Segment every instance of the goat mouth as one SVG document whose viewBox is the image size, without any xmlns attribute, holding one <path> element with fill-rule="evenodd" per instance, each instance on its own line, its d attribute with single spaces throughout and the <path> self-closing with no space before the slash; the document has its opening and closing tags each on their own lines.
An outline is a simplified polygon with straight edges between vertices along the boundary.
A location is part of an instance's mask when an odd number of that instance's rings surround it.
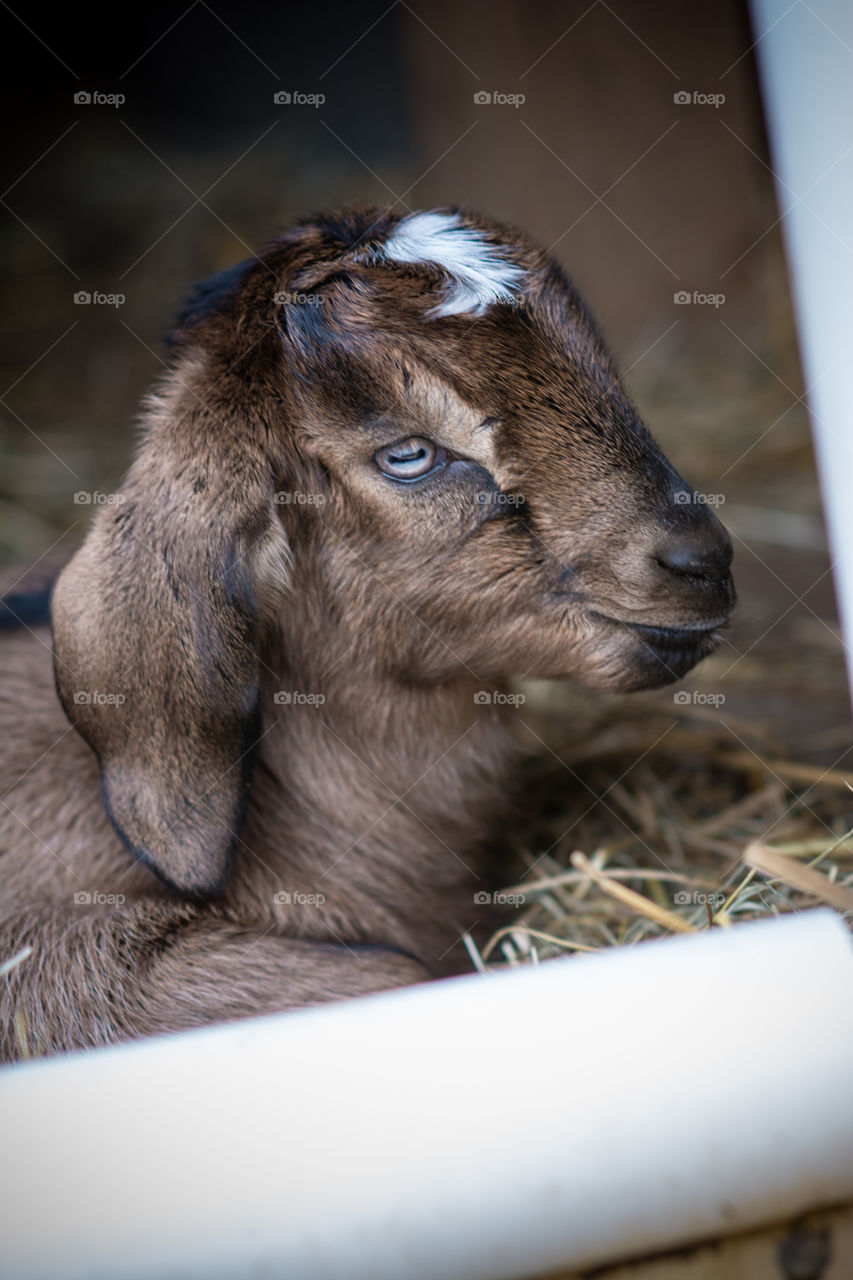
<svg viewBox="0 0 853 1280">
<path fill-rule="evenodd" d="M 687 628 L 683 627 L 665 627 L 657 625 L 628 622 L 622 622 L 621 625 L 626 626 L 651 646 L 662 651 L 673 649 L 678 650 L 691 646 L 695 647 L 716 639 L 719 628 L 723 625 L 721 621 L 717 621 L 713 624 Z"/>
<path fill-rule="evenodd" d="M 647 668 L 644 681 L 647 687 L 667 683 L 682 676 L 716 648 L 720 639 L 720 629 L 727 619 L 719 619 L 693 627 L 672 627 L 634 622 L 595 612 L 594 617 L 615 627 L 633 634 L 642 644 L 641 664 Z"/>
</svg>

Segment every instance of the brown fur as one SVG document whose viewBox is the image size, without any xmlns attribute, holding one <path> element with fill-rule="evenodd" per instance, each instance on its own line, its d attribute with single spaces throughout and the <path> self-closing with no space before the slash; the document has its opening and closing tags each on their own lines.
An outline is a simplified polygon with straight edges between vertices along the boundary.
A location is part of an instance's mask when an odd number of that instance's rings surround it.
<svg viewBox="0 0 853 1280">
<path fill-rule="evenodd" d="M 732 604 L 727 536 L 705 506 L 673 503 L 674 491 L 692 492 L 660 453 L 627 399 L 585 308 L 555 266 L 517 232 L 465 216 L 528 272 L 520 304 L 492 306 L 484 316 L 429 317 L 445 283 L 437 269 L 377 263 L 371 253 L 398 219 L 369 210 L 320 218 L 295 228 L 191 304 L 175 336 L 174 367 L 146 408 L 144 440 L 116 503 L 99 510 L 88 538 L 58 579 L 53 598 L 56 698 L 48 635 L 23 629 L 3 638 L 6 679 L 0 711 L 0 961 L 28 945 L 33 952 L 6 977 L 0 1028 L 3 1057 L 52 1052 L 378 990 L 465 968 L 461 932 L 491 923 L 474 893 L 491 887 L 519 760 L 510 709 L 491 700 L 505 679 L 522 674 L 572 678 L 605 690 L 650 687 L 682 674 L 711 649 Z M 432 438 L 454 459 L 441 475 L 406 487 L 379 474 L 373 452 L 408 436 Z M 711 556 L 707 573 L 672 568 L 670 550 L 692 539 Z M 632 624 L 695 630 L 695 635 L 662 639 Z"/>
</svg>

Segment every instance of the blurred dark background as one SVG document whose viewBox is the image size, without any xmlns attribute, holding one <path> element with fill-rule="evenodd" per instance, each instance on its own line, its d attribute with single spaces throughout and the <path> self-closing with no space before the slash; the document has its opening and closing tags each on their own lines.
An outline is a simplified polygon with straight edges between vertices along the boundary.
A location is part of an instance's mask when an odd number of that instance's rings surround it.
<svg viewBox="0 0 853 1280">
<path fill-rule="evenodd" d="M 718 511 L 735 536 L 741 615 L 724 651 L 701 669 L 696 685 L 725 681 L 731 717 L 759 718 L 802 754 L 833 762 L 850 738 L 846 688 L 774 195 L 746 8 L 739 2 L 508 0 L 396 0 L 393 4 L 215 5 L 198 0 L 186 7 L 152 4 L 110 17 L 73 6 L 48 12 L 3 9 L 5 138 L 0 216 L 4 293 L 0 420 L 0 563 L 27 566 L 79 540 L 92 513 L 73 494 L 115 487 L 132 454 L 137 401 L 163 368 L 162 337 L 192 283 L 240 259 L 294 219 L 318 209 L 367 200 L 408 210 L 457 203 L 521 225 L 564 263 L 599 318 L 635 399 L 675 464 L 703 493 L 722 496 Z M 123 296 L 120 305 L 74 302 L 79 293 Z"/>
</svg>

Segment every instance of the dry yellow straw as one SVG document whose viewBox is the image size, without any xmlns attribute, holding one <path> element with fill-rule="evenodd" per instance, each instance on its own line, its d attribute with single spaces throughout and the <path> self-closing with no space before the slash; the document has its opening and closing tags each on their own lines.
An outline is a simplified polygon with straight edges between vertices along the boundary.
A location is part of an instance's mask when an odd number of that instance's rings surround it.
<svg viewBox="0 0 853 1280">
<path fill-rule="evenodd" d="M 693 926 L 677 915 L 617 881 L 595 867 L 586 855 L 580 851 L 574 851 L 571 856 L 572 865 L 577 869 L 586 873 L 604 892 L 667 929 L 677 932 L 686 933 L 695 931 Z"/>
<path fill-rule="evenodd" d="M 791 857 L 759 842 L 754 842 L 744 851 L 743 860 L 748 866 L 766 875 L 779 880 L 844 912 L 853 910 L 853 891 L 832 882 L 819 872 L 802 865 Z"/>
<path fill-rule="evenodd" d="M 660 871 L 638 866 L 630 868 L 611 868 L 606 873 L 608 879 L 618 881 L 628 879 L 637 879 L 685 884 L 700 888 L 716 888 L 719 882 L 715 879 L 695 877 L 672 871 Z M 512 886 L 505 891 L 508 894 L 532 893 L 536 891 L 547 891 L 556 887 L 577 885 L 589 879 L 586 873 L 566 871 L 561 874 L 524 881 Z M 828 841 L 821 841 L 819 849 L 825 848 Z"/>
<path fill-rule="evenodd" d="M 601 950 L 601 948 L 561 938 L 552 934 L 524 926 L 512 925 L 501 929 L 492 936 L 484 948 L 482 954 L 483 961 L 488 960 L 498 942 L 503 938 L 518 933 L 555 945 L 564 949 L 592 953 Z"/>
<path fill-rule="evenodd" d="M 851 789 L 851 775 L 832 769 L 826 769 L 816 766 L 775 759 L 766 761 L 752 752 L 739 750 L 730 752 L 717 753 L 715 757 L 722 763 L 745 769 L 765 769 L 784 781 Z"/>
</svg>

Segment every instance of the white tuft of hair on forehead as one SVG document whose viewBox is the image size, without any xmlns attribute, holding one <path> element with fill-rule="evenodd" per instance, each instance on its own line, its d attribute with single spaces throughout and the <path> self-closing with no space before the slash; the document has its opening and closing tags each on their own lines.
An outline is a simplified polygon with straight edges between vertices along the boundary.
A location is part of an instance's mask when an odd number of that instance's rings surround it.
<svg viewBox="0 0 853 1280">
<path fill-rule="evenodd" d="M 489 306 L 496 302 L 511 303 L 525 273 L 523 268 L 509 260 L 500 247 L 489 242 L 481 231 L 462 225 L 459 215 L 434 212 L 420 212 L 403 219 L 377 253 L 382 258 L 411 264 L 434 263 L 450 276 L 452 284 L 443 303 L 430 312 L 430 316 L 437 318 L 470 312 L 482 316 Z"/>
</svg>

